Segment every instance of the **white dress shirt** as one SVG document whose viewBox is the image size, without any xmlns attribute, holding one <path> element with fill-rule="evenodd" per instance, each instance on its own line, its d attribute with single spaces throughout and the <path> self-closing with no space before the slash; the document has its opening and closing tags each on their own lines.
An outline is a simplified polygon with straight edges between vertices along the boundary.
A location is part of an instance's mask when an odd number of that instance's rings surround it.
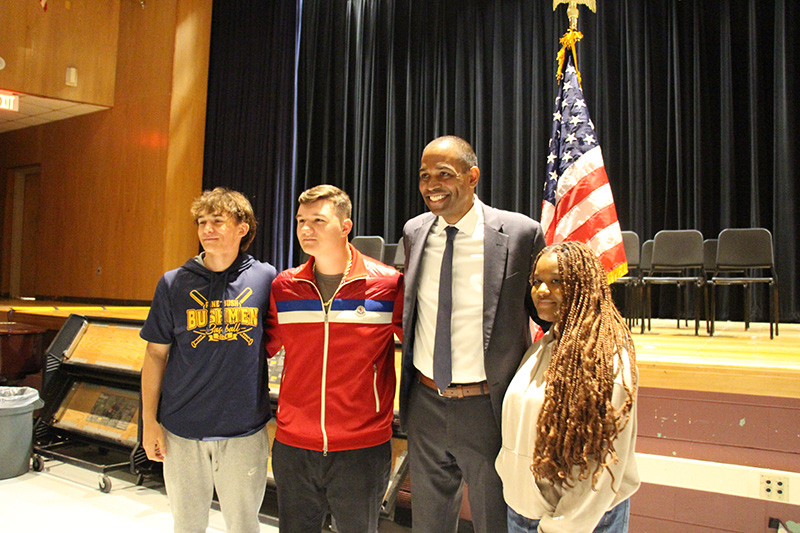
<svg viewBox="0 0 800 533">
<path fill-rule="evenodd" d="M 459 230 L 454 239 L 453 257 L 452 320 L 451 324 L 452 338 L 452 383 L 474 383 L 486 380 L 483 345 L 483 282 L 484 260 L 484 224 L 482 204 L 476 196 L 472 208 L 455 225 Z M 439 216 L 427 237 L 420 266 L 414 348 L 414 365 L 425 376 L 433 379 L 433 354 L 438 305 L 439 282 L 442 258 L 446 241 L 445 229 L 449 224 Z"/>
</svg>

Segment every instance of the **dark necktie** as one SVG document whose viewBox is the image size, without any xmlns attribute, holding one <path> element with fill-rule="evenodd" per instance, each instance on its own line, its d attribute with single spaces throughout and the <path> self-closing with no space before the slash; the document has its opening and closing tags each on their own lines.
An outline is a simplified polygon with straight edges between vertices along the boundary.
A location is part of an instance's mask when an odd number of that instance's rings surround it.
<svg viewBox="0 0 800 533">
<path fill-rule="evenodd" d="M 451 351 L 451 327 L 452 305 L 452 275 L 453 245 L 455 236 L 458 230 L 455 226 L 448 226 L 445 230 L 447 235 L 447 239 L 442 259 L 439 284 L 438 308 L 434 346 L 434 380 L 439 390 L 443 391 L 450 385 L 452 378 Z"/>
</svg>

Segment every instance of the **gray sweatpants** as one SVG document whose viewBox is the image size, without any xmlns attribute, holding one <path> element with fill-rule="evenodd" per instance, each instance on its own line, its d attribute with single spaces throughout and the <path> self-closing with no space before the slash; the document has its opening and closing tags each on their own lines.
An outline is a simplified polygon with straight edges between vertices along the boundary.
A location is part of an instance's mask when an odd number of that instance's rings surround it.
<svg viewBox="0 0 800 533">
<path fill-rule="evenodd" d="M 164 430 L 167 450 L 164 465 L 164 477 L 168 497 L 174 521 L 174 532 L 179 533 L 204 533 L 208 525 L 208 516 L 214 489 L 216 490 L 227 531 L 231 533 L 259 533 L 258 513 L 262 504 L 267 482 L 267 467 L 269 452 L 268 434 L 266 427 L 257 433 L 249 436 L 212 441 L 201 441 L 185 439 Z"/>
</svg>

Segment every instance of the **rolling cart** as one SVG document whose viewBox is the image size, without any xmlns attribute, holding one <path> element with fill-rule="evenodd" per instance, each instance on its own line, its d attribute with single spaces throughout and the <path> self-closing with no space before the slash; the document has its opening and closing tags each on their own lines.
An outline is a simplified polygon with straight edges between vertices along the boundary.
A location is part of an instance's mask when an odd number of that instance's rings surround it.
<svg viewBox="0 0 800 533">
<path fill-rule="evenodd" d="M 137 484 L 141 484 L 145 475 L 159 475 L 161 464 L 148 460 L 141 444 L 141 411 L 140 378 L 146 343 L 139 336 L 143 320 L 97 318 L 71 314 L 48 348 L 43 379 L 43 398 L 45 405 L 34 427 L 34 446 L 33 469 L 41 472 L 44 468 L 44 457 L 98 472 L 98 488 L 105 493 L 111 492 L 112 483 L 108 473 L 126 469 L 137 477 Z"/>
</svg>

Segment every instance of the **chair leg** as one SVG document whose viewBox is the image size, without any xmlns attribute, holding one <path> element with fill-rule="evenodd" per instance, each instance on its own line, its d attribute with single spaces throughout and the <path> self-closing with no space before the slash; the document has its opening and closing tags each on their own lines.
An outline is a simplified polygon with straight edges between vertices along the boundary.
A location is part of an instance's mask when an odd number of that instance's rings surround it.
<svg viewBox="0 0 800 533">
<path fill-rule="evenodd" d="M 640 333 L 644 334 L 646 325 L 649 332 L 651 328 L 651 317 L 652 313 L 651 304 L 652 304 L 651 297 L 651 285 L 643 282 L 640 288 L 641 304 L 641 326 Z"/>
<path fill-rule="evenodd" d="M 640 302 L 638 290 L 638 283 L 634 281 L 630 288 L 631 300 L 631 328 L 637 325 L 639 319 L 641 303 Z"/>
<path fill-rule="evenodd" d="M 645 328 L 646 316 L 646 312 L 647 306 L 649 302 L 646 298 L 647 290 L 644 283 L 641 288 L 641 295 L 642 299 L 641 306 L 641 314 L 640 312 L 641 319 L 641 323 L 640 334 L 644 334 Z"/>
<path fill-rule="evenodd" d="M 644 298 L 645 292 L 643 283 L 637 283 L 635 290 L 637 294 L 637 320 L 641 323 L 640 325 L 644 323 L 644 312 L 645 307 Z"/>
<path fill-rule="evenodd" d="M 624 287 L 624 293 L 625 311 L 626 323 L 629 329 L 632 327 L 633 323 L 632 303 L 631 292 L 631 288 L 629 284 L 625 282 Z"/>
<path fill-rule="evenodd" d="M 716 286 L 713 282 L 711 285 L 711 290 L 710 319 L 710 336 L 713 336 L 715 332 L 716 304 Z"/>
<path fill-rule="evenodd" d="M 770 287 L 770 338 L 773 339 L 773 323 L 774 321 L 775 336 L 779 335 L 778 334 L 779 315 L 778 298 L 778 293 L 777 286 L 773 283 Z"/>
<path fill-rule="evenodd" d="M 773 302 L 773 295 L 770 290 L 769 299 L 769 308 L 768 317 L 770 324 L 770 337 L 771 341 L 774 338 L 773 333 L 774 307 Z"/>
<path fill-rule="evenodd" d="M 685 292 L 685 299 L 684 312 L 685 310 L 684 319 L 684 325 L 688 328 L 688 312 L 690 297 L 690 293 L 692 289 L 690 287 L 688 282 L 684 290 Z"/>
<path fill-rule="evenodd" d="M 636 322 L 636 311 L 635 288 L 635 284 L 625 284 L 626 296 L 626 314 L 627 322 L 629 329 L 633 328 Z"/>
<path fill-rule="evenodd" d="M 750 322 L 750 318 L 751 296 L 750 287 L 748 284 L 744 284 L 745 298 L 744 318 L 745 322 L 745 330 L 749 330 Z"/>
<path fill-rule="evenodd" d="M 699 327 L 700 305 L 700 290 L 701 288 L 699 284 L 696 284 L 693 290 L 694 294 L 694 307 L 695 329 L 695 336 L 699 336 Z"/>
</svg>

